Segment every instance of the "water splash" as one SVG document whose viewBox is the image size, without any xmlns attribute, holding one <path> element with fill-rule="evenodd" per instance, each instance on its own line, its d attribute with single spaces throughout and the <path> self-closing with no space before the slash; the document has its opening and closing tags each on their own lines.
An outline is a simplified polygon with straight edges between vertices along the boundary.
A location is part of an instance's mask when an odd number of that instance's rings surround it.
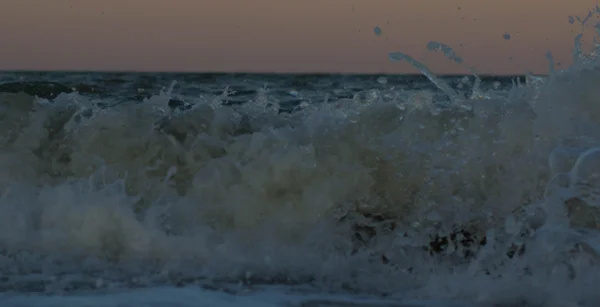
<svg viewBox="0 0 600 307">
<path fill-rule="evenodd" d="M 463 63 L 463 59 L 455 53 L 455 52 L 452 48 L 447 45 L 438 42 L 432 41 L 430 41 L 427 45 L 427 49 L 431 51 L 440 51 L 449 59 L 459 64 Z"/>
<path fill-rule="evenodd" d="M 549 66 L 548 68 L 549 74 L 554 74 L 555 72 L 555 62 L 552 53 L 549 51 L 548 50 L 545 54 L 546 59 L 548 60 Z"/>
<path fill-rule="evenodd" d="M 441 90 L 453 101 L 460 101 L 461 99 L 454 89 L 453 89 L 446 83 L 440 79 L 423 64 L 406 54 L 399 52 L 393 52 L 389 54 L 389 59 L 392 61 L 405 61 L 413 66 L 423 73 L 427 78 Z"/>
<path fill-rule="evenodd" d="M 600 273 L 600 226 L 598 170 L 600 74 L 581 52 L 578 66 L 546 79 L 538 90 L 533 90 L 533 76 L 524 84 L 517 80 L 512 91 L 491 92 L 479 87 L 486 94 L 503 94 L 490 100 L 474 97 L 468 113 L 456 105 L 438 106 L 433 91 L 392 92 L 372 80 L 377 89 L 361 90 L 356 99 L 304 104 L 293 112 L 281 112 L 281 105 L 290 97 L 288 89 L 257 88 L 251 103 L 231 104 L 232 91 L 219 89 L 189 100 L 193 107 L 169 114 L 169 102 L 175 87 L 139 103 L 110 104 L 104 107 L 77 92 L 45 101 L 23 94 L 0 94 L 3 111 L 0 127 L 4 133 L 0 143 L 0 289 L 35 292 L 100 291 L 121 288 L 192 284 L 221 289 L 241 291 L 263 283 L 311 285 L 310 291 L 341 291 L 450 301 L 458 299 L 485 306 L 594 306 L 599 300 L 597 286 Z M 412 64 L 454 101 L 461 101 L 460 94 L 421 63 L 402 53 L 390 53 L 390 59 Z M 313 100 L 324 101 L 325 93 Z"/>
</svg>

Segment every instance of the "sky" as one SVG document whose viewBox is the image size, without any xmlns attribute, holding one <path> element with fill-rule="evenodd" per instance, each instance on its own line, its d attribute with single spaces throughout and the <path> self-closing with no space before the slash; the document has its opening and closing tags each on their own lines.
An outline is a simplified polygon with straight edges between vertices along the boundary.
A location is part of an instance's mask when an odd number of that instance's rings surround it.
<svg viewBox="0 0 600 307">
<path fill-rule="evenodd" d="M 133 71 L 230 72 L 298 72 L 385 73 L 415 73 L 415 69 L 404 63 L 389 62 L 388 53 L 397 51 L 405 53 L 422 62 L 437 74 L 458 74 L 473 69 L 482 74 L 546 73 L 549 66 L 545 54 L 549 50 L 560 67 L 565 67 L 570 62 L 574 36 L 581 31 L 581 25 L 568 23 L 568 16 L 585 17 L 588 11 L 596 6 L 595 0 L 281 0 L 1 0 L 0 5 L 0 70 L 78 70 Z M 429 41 L 436 41 L 452 47 L 465 61 L 460 65 L 445 58 L 442 53 L 429 51 L 426 47 Z M 591 42 L 593 26 L 584 30 L 587 45 Z M 380 37 L 373 32 L 376 26 L 382 30 Z M 503 38 L 505 33 L 510 34 L 510 39 Z"/>
</svg>

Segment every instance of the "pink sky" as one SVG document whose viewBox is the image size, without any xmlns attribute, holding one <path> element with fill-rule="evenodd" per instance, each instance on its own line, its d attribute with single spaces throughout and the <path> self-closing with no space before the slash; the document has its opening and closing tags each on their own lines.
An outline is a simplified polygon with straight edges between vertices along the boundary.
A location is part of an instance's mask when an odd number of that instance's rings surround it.
<svg viewBox="0 0 600 307">
<path fill-rule="evenodd" d="M 549 65 L 543 54 L 550 49 L 557 62 L 568 64 L 575 34 L 581 29 L 568 23 L 568 15 L 583 16 L 597 4 L 595 0 L 339 0 L 43 0 L 2 0 L 0 4 L 0 69 L 53 70 L 203 71 L 328 72 L 402 73 L 416 72 L 406 64 L 389 62 L 388 52 L 401 51 L 421 60 L 437 73 L 462 73 L 472 66 L 482 73 L 508 74 L 528 72 L 545 73 Z M 452 46 L 465 61 L 462 65 L 454 64 L 441 55 L 426 51 L 425 45 L 432 40 Z M 378 25 L 384 33 L 378 37 L 372 31 Z M 501 37 L 506 31 L 512 35 L 511 41 Z M 592 29 L 587 29 L 587 39 L 591 38 Z"/>
</svg>

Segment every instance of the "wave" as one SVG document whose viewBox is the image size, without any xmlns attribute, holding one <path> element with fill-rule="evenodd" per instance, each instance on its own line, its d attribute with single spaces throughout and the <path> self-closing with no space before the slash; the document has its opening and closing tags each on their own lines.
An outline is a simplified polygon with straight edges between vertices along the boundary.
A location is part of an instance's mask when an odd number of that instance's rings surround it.
<svg viewBox="0 0 600 307">
<path fill-rule="evenodd" d="M 0 93 L 0 148 L 0 290 L 42 292 L 163 285 L 242 283 L 310 284 L 320 289 L 413 297 L 501 303 L 558 304 L 573 302 L 585 305 L 599 300 L 595 285 L 599 276 L 600 114 L 600 72 L 588 63 L 527 84 L 516 84 L 508 91 L 475 89 L 470 96 L 452 95 L 441 100 L 435 98 L 455 89 L 444 85 L 439 95 L 432 91 L 404 91 L 384 86 L 332 101 L 299 101 L 286 109 L 278 96 L 256 86 L 254 98 L 242 103 L 227 103 L 230 92 L 186 97 L 174 108 L 175 87 L 143 100 L 104 98 L 73 91 L 45 98 L 28 95 L 26 86 Z"/>
</svg>

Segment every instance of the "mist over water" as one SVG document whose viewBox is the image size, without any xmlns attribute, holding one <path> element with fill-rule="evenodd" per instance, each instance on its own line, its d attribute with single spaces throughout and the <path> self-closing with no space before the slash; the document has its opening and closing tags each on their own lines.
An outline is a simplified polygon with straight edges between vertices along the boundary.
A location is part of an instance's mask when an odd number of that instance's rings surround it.
<svg viewBox="0 0 600 307">
<path fill-rule="evenodd" d="M 480 83 L 466 95 L 460 87 L 472 87 L 473 77 L 457 86 L 428 72 L 424 72 L 441 90 L 413 89 L 379 78 L 370 89 L 360 89 L 345 97 L 340 91 L 352 86 L 325 81 L 270 90 L 257 76 L 244 82 L 252 99 L 242 99 L 231 89 L 188 95 L 178 93 L 187 85 L 179 83 L 140 102 L 120 94 L 90 95 L 76 91 L 45 99 L 22 93 L 0 93 L 0 288 L 4 291 L 53 294 L 76 293 L 99 293 L 160 286 L 195 286 L 238 294 L 263 284 L 289 285 L 288 291 L 335 292 L 427 300 L 472 302 L 484 306 L 595 306 L 600 300 L 598 292 L 600 249 L 599 215 L 600 199 L 600 71 L 596 69 L 595 53 L 581 54 L 573 68 L 542 78 L 531 77 L 508 88 Z M 393 53 L 392 59 L 415 61 L 402 53 Z M 447 52 L 449 47 L 435 42 L 429 47 Z"/>
</svg>

